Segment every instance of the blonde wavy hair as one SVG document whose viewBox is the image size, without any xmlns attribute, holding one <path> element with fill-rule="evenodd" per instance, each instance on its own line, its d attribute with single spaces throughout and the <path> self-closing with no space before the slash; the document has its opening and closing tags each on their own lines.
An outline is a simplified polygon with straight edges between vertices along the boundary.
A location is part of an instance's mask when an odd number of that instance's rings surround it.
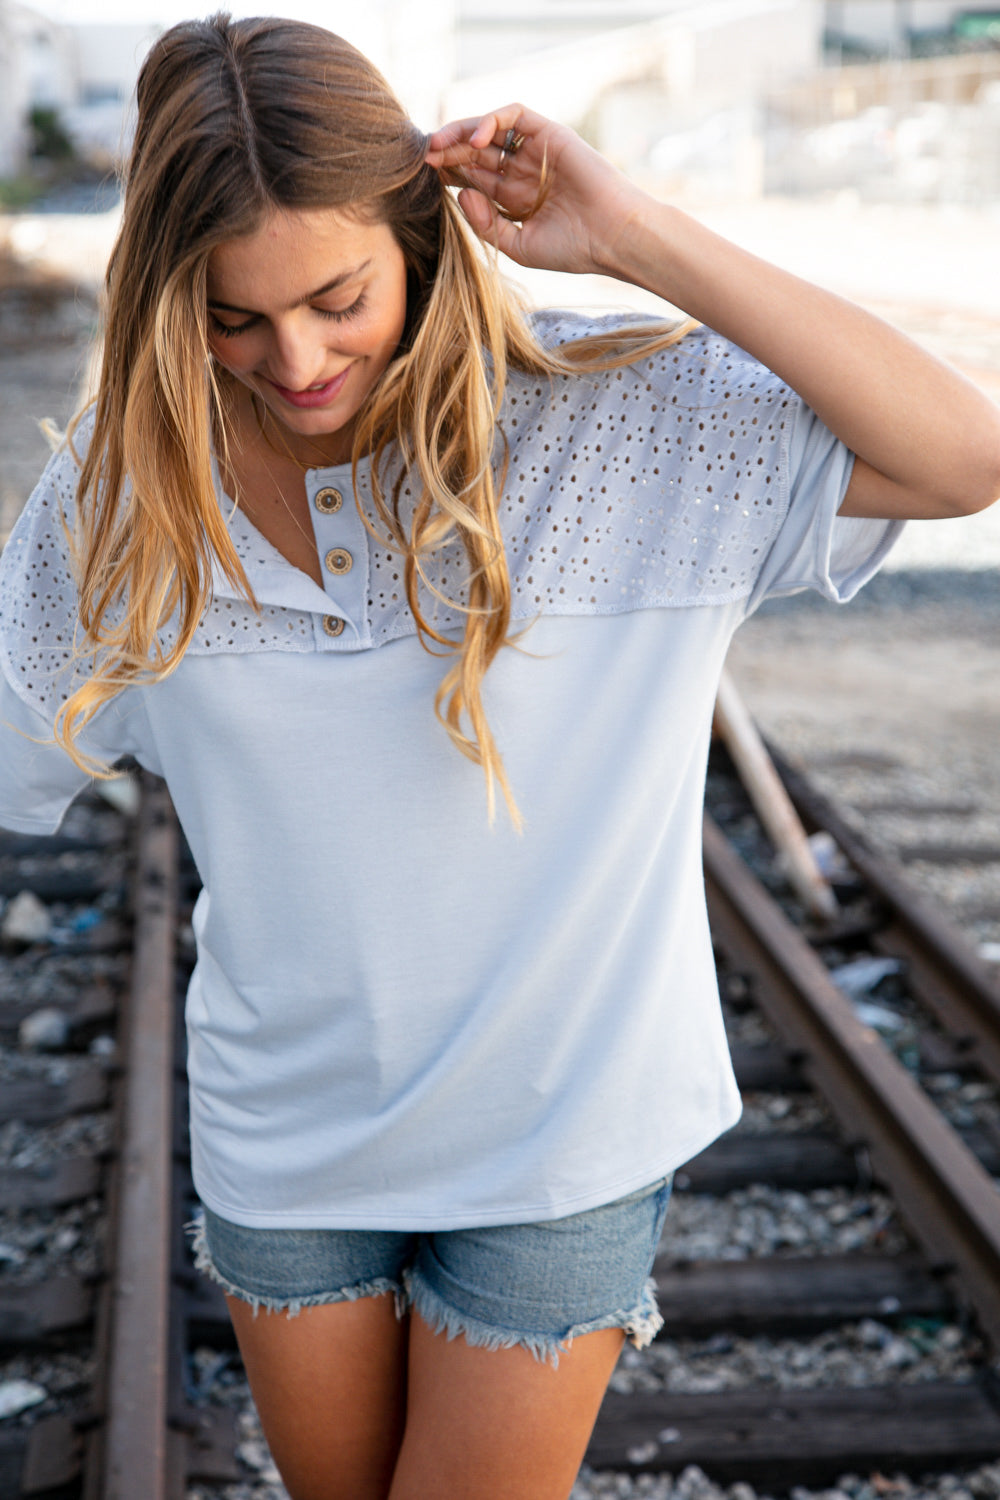
<svg viewBox="0 0 1000 1500">
<path fill-rule="evenodd" d="M 125 181 L 123 222 L 107 271 L 104 346 L 92 435 L 79 480 L 74 546 L 88 674 L 57 714 L 55 735 L 78 764 L 100 774 L 74 741 L 100 707 L 128 686 L 160 680 L 177 668 L 211 599 L 212 560 L 254 608 L 258 606 L 229 534 L 212 481 L 212 452 L 226 454 L 229 401 L 208 347 L 206 276 L 209 256 L 223 243 L 254 232 L 277 210 L 346 209 L 391 227 L 407 266 L 407 318 L 399 350 L 357 417 L 352 466 L 371 456 L 374 507 L 386 543 L 403 555 L 406 596 L 422 645 L 451 657 L 436 694 L 434 710 L 459 751 L 483 767 L 491 818 L 498 785 L 517 825 L 518 813 L 482 703 L 482 677 L 510 636 L 511 588 L 498 515 L 507 463 L 494 467 L 495 443 L 509 370 L 545 377 L 615 369 L 670 346 L 690 327 L 645 322 L 546 351 L 533 336 L 521 304 L 468 228 L 452 195 L 424 160 L 426 143 L 374 66 L 346 41 L 316 26 L 274 18 L 235 21 L 222 12 L 207 21 L 175 25 L 154 44 L 138 76 L 137 127 Z M 424 616 L 419 593 L 429 556 L 457 537 L 467 558 L 463 634 L 457 641 L 437 632 Z M 406 474 L 417 497 L 405 512 L 399 499 Z M 168 621 L 173 627 L 169 648 L 159 639 Z"/>
</svg>

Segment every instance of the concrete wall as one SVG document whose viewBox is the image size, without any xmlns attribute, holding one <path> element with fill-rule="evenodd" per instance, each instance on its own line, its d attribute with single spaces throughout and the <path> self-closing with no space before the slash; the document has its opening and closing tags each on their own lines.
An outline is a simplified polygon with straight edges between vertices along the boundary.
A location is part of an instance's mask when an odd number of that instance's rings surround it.
<svg viewBox="0 0 1000 1500">
<path fill-rule="evenodd" d="M 494 71 L 517 62 L 527 53 L 559 47 L 614 30 L 664 18 L 673 11 L 690 6 L 691 0 L 508 0 L 459 0 L 458 75 L 464 77 Z"/>
<path fill-rule="evenodd" d="M 1000 53 L 993 50 L 925 59 L 901 59 L 841 68 L 829 67 L 798 86 L 771 95 L 765 185 L 775 193 L 846 193 L 864 201 L 981 206 L 1000 202 Z"/>
</svg>

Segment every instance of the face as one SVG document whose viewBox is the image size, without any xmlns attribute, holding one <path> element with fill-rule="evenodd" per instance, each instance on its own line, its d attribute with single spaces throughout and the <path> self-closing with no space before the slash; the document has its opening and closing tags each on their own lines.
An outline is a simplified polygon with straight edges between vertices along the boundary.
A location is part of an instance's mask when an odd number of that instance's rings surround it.
<svg viewBox="0 0 1000 1500">
<path fill-rule="evenodd" d="M 211 353 L 248 391 L 257 393 L 293 453 L 315 462 L 318 452 L 334 463 L 349 459 L 356 414 L 392 359 L 402 334 L 406 315 L 406 266 L 401 249 L 387 225 L 367 223 L 343 211 L 325 210 L 276 212 L 258 232 L 227 242 L 213 251 L 208 264 L 208 334 Z"/>
</svg>

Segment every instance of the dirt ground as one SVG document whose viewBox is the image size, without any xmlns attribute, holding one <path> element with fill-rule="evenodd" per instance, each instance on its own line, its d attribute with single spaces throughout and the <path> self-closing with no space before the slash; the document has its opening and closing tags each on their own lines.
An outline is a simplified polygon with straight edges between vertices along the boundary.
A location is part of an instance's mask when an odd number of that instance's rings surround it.
<svg viewBox="0 0 1000 1500">
<path fill-rule="evenodd" d="M 38 424 L 47 417 L 62 429 L 76 408 L 97 323 L 97 303 L 94 291 L 76 286 L 64 276 L 27 269 L 0 245 L 0 535 L 6 536 L 51 452 L 50 442 Z"/>
</svg>

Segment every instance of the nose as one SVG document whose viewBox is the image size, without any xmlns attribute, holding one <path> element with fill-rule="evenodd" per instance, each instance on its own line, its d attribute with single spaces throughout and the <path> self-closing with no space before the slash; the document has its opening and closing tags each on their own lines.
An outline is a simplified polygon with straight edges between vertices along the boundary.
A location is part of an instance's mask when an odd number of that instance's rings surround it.
<svg viewBox="0 0 1000 1500">
<path fill-rule="evenodd" d="M 325 345 L 317 336 L 315 329 L 310 329 L 301 322 L 296 320 L 278 324 L 273 331 L 273 344 L 269 362 L 269 372 L 276 383 L 292 390 L 302 390 L 324 379 L 327 354 Z"/>
</svg>

